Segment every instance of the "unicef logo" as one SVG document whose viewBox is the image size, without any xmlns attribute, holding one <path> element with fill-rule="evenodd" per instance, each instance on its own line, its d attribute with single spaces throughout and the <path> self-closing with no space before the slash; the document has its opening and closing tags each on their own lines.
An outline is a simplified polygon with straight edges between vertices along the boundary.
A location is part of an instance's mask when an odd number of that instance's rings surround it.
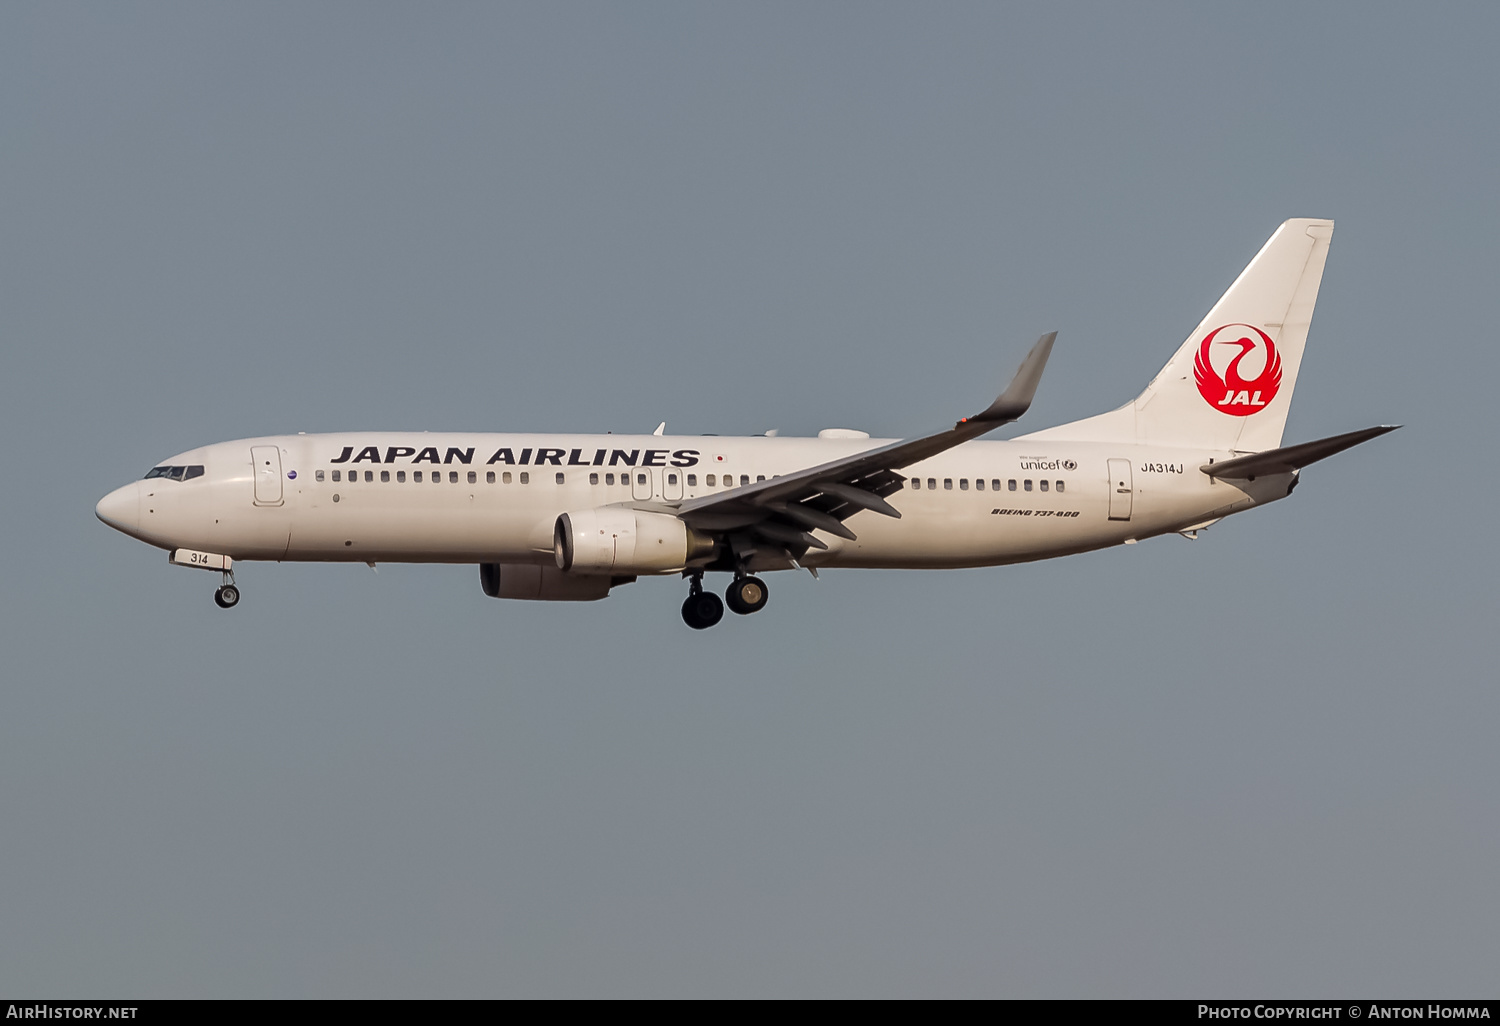
<svg viewBox="0 0 1500 1026">
<path fill-rule="evenodd" d="M 1069 459 L 1061 461 L 1061 468 L 1066 471 L 1071 471 L 1076 470 L 1077 466 L 1076 461 Z"/>
</svg>

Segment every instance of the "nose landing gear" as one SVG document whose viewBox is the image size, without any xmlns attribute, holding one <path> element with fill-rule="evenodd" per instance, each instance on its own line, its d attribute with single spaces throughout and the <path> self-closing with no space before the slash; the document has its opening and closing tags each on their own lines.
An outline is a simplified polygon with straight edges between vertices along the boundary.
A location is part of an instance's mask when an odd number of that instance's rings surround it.
<svg viewBox="0 0 1500 1026">
<path fill-rule="evenodd" d="M 214 595 L 214 601 L 220 608 L 227 609 L 234 607 L 240 601 L 240 593 L 233 580 L 233 572 L 226 571 L 223 576 L 223 582 Z"/>
<path fill-rule="evenodd" d="M 682 607 L 682 618 L 691 629 L 700 630 L 716 625 L 723 618 L 724 604 L 714 593 L 702 591 L 702 574 L 698 573 L 691 578 L 690 593 Z"/>
</svg>

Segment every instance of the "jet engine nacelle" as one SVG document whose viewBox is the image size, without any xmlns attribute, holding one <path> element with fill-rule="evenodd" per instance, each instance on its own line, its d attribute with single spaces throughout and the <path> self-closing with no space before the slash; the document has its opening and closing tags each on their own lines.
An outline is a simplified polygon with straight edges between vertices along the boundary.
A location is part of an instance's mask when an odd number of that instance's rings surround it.
<svg viewBox="0 0 1500 1026">
<path fill-rule="evenodd" d="M 593 601 L 607 597 L 611 586 L 632 582 L 633 577 L 604 574 L 566 574 L 551 566 L 528 564 L 507 564 L 485 563 L 480 565 L 481 586 L 487 596 L 498 598 L 550 601 Z"/>
<path fill-rule="evenodd" d="M 675 515 L 614 507 L 605 507 L 561 514 L 557 519 L 554 532 L 554 550 L 557 567 L 570 574 L 611 573 L 617 574 L 668 573 L 683 569 L 691 562 L 710 558 L 714 550 L 714 539 L 694 531 Z"/>
</svg>

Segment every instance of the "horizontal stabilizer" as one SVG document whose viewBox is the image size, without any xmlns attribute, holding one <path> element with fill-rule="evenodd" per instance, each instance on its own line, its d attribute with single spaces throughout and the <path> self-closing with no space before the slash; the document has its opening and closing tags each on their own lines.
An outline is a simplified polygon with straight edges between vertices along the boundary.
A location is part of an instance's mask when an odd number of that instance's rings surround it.
<svg viewBox="0 0 1500 1026">
<path fill-rule="evenodd" d="M 1202 465 L 1201 470 L 1212 478 L 1246 479 L 1291 472 L 1396 429 L 1401 425 L 1382 425 L 1283 448 L 1279 448 L 1221 462 Z"/>
</svg>

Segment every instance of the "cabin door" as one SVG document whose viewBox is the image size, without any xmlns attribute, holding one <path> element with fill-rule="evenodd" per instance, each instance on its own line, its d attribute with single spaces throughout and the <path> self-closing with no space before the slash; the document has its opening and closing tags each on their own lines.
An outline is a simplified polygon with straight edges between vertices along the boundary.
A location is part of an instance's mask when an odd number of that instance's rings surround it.
<svg viewBox="0 0 1500 1026">
<path fill-rule="evenodd" d="M 279 448 L 275 446 L 253 446 L 251 450 L 254 478 L 254 504 L 264 506 L 280 505 L 283 500 L 281 465 Z"/>
</svg>

